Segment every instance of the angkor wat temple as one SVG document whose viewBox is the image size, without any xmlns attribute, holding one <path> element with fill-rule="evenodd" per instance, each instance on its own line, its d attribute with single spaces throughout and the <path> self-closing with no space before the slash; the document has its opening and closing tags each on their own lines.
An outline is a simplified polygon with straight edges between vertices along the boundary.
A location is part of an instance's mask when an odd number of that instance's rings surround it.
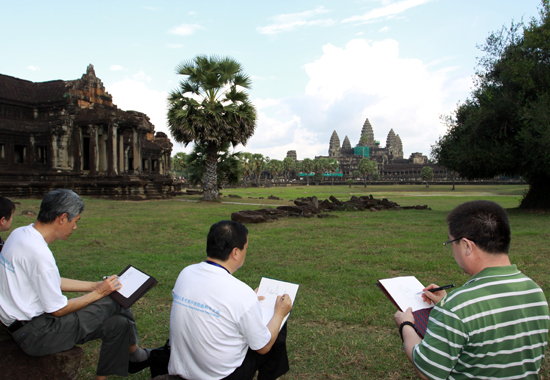
<svg viewBox="0 0 550 380">
<path fill-rule="evenodd" d="M 404 158 L 402 141 L 398 134 L 396 134 L 392 128 L 387 137 L 385 147 L 381 147 L 379 141 L 375 140 L 374 133 L 371 123 L 367 118 L 362 128 L 359 142 L 353 148 L 347 135 L 340 146 L 340 140 L 336 130 L 332 134 L 329 145 L 328 156 L 319 156 L 319 157 L 337 160 L 339 165 L 339 173 L 341 173 L 346 177 L 351 178 L 353 171 L 358 170 L 358 166 L 361 159 L 365 157 L 377 162 L 380 179 L 384 180 L 407 181 L 421 181 L 421 169 L 426 166 L 432 167 L 434 173 L 434 179 L 442 180 L 447 179 L 447 171 L 438 165 L 429 163 L 427 157 L 421 153 L 412 153 L 408 159 Z"/>
<path fill-rule="evenodd" d="M 0 74 L 0 195 L 16 197 L 40 196 L 52 189 L 61 187 L 74 189 L 80 195 L 96 196 L 120 199 L 146 199 L 167 197 L 174 189 L 170 173 L 170 160 L 172 144 L 166 134 L 159 132 L 155 134 L 154 126 L 145 114 L 135 111 L 122 111 L 113 104 L 112 96 L 106 92 L 102 81 L 96 77 L 93 66 L 89 65 L 85 74 L 78 80 L 59 80 L 37 83 Z"/>
</svg>

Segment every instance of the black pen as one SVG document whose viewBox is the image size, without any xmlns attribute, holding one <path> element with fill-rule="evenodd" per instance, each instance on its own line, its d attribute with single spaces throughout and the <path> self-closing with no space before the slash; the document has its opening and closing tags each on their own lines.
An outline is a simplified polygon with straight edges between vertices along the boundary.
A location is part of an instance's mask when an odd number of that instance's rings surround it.
<svg viewBox="0 0 550 380">
<path fill-rule="evenodd" d="M 432 289 L 431 289 L 426 290 L 433 293 L 441 290 L 449 289 L 455 287 L 455 285 L 454 284 L 450 284 L 448 285 L 447 285 Z M 422 294 L 425 292 L 423 291 L 419 292 L 416 294 Z"/>
</svg>

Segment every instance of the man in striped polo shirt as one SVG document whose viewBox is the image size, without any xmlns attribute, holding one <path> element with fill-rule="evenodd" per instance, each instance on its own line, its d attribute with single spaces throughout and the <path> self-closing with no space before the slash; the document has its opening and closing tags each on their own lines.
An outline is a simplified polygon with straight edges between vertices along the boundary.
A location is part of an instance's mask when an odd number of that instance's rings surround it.
<svg viewBox="0 0 550 380">
<path fill-rule="evenodd" d="M 549 321 L 548 303 L 542 290 L 535 282 L 520 272 L 509 260 L 510 228 L 505 210 L 494 202 L 484 201 L 472 201 L 458 206 L 448 215 L 449 241 L 444 244 L 450 245 L 456 262 L 471 278 L 461 287 L 447 295 L 444 290 L 433 293 L 425 291 L 423 296 L 425 300 L 431 299 L 436 305 L 431 312 L 426 334 L 423 340 L 417 334 L 411 309 L 395 313 L 394 321 L 400 328 L 406 354 L 422 379 L 538 379 L 538 373 L 543 360 L 548 337 Z M 436 288 L 434 283 L 424 290 Z"/>
</svg>

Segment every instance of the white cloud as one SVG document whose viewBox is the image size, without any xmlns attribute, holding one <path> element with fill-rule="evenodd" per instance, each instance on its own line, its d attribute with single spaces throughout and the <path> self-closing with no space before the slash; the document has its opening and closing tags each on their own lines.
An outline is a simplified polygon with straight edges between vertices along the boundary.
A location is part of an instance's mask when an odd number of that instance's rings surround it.
<svg viewBox="0 0 550 380">
<path fill-rule="evenodd" d="M 380 32 L 385 32 L 389 30 L 389 26 L 388 28 L 387 26 L 382 28 L 377 32 L 382 33 Z"/>
<path fill-rule="evenodd" d="M 146 114 L 154 125 L 156 133 L 160 131 L 166 133 L 172 140 L 168 127 L 166 115 L 167 115 L 167 104 L 168 92 L 156 91 L 151 89 L 143 82 L 128 78 L 106 86 L 106 90 L 113 96 L 113 103 L 117 105 L 119 109 L 126 110 L 135 110 Z M 179 151 L 183 151 L 182 145 L 172 141 L 174 148 L 173 154 Z"/>
<path fill-rule="evenodd" d="M 119 65 L 111 65 L 109 69 L 109 70 L 114 71 L 126 71 L 128 70 L 123 67 Z"/>
<path fill-rule="evenodd" d="M 40 70 L 40 68 L 35 66 L 30 65 L 29 64 L 28 69 L 32 71 L 36 71 Z"/>
<path fill-rule="evenodd" d="M 200 25 L 196 24 L 182 24 L 182 25 L 172 28 L 168 33 L 183 36 L 188 36 L 193 34 L 199 30 L 204 30 L 205 28 Z"/>
<path fill-rule="evenodd" d="M 349 18 L 343 20 L 343 22 L 357 22 L 362 23 L 374 21 L 379 19 L 383 19 L 390 18 L 407 10 L 414 7 L 425 4 L 434 0 L 405 0 L 391 3 L 390 3 L 383 7 L 374 9 L 368 12 L 363 15 L 353 16 Z"/>
<path fill-rule="evenodd" d="M 150 82 L 152 78 L 147 75 L 142 71 L 141 71 L 131 77 L 134 77 L 132 78 L 138 81 L 146 81 Z"/>
<path fill-rule="evenodd" d="M 303 95 L 284 99 L 255 99 L 254 102 L 258 109 L 258 130 L 248 144 L 247 151 L 270 152 L 270 158 L 284 159 L 287 150 L 296 149 L 300 159 L 317 155 L 327 155 L 330 136 L 335 129 L 342 142 L 347 135 L 353 147 L 357 144 L 365 118 L 369 118 L 376 138 L 384 147 L 390 128 L 401 137 L 406 157 L 415 151 L 429 155 L 430 147 L 445 130 L 439 118 L 440 114 L 446 114 L 456 107 L 455 99 L 465 99 L 472 84 L 471 78 L 459 78 L 453 75 L 453 68 L 434 69 L 418 59 L 404 59 L 399 57 L 399 44 L 394 40 L 388 39 L 370 43 L 362 39 L 351 40 L 344 48 L 328 44 L 323 47 L 323 55 L 317 60 L 304 66 L 309 79 Z"/>
<path fill-rule="evenodd" d="M 179 49 L 184 47 L 184 45 L 182 44 L 167 44 L 166 46 L 171 49 Z"/>
<path fill-rule="evenodd" d="M 270 25 L 256 28 L 262 34 L 275 34 L 296 29 L 301 27 L 316 26 L 330 26 L 335 24 L 335 21 L 331 19 L 308 20 L 320 14 L 330 12 L 322 6 L 318 6 L 316 9 L 298 13 L 278 15 L 271 18 L 275 22 Z"/>
</svg>

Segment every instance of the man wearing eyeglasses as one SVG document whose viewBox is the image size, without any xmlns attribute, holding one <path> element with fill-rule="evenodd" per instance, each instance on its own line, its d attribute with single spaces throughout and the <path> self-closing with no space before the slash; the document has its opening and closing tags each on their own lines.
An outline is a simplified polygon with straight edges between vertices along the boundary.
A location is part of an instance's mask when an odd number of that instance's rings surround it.
<svg viewBox="0 0 550 380">
<path fill-rule="evenodd" d="M 401 331 L 405 353 L 422 379 L 538 379 L 538 373 L 543 360 L 549 332 L 549 315 L 548 304 L 541 288 L 532 280 L 517 270 L 516 265 L 511 265 L 508 255 L 511 233 L 506 211 L 494 202 L 484 201 L 472 201 L 458 206 L 448 215 L 449 241 L 443 244 L 451 248 L 457 264 L 471 277 L 465 284 L 448 295 L 444 290 L 433 292 L 425 291 L 423 297 L 426 302 L 432 301 L 437 304 L 431 311 L 426 336 L 422 340 L 417 334 L 411 309 L 395 313 L 394 320 Z M 432 284 L 424 290 L 434 289 L 438 285 Z"/>
</svg>

